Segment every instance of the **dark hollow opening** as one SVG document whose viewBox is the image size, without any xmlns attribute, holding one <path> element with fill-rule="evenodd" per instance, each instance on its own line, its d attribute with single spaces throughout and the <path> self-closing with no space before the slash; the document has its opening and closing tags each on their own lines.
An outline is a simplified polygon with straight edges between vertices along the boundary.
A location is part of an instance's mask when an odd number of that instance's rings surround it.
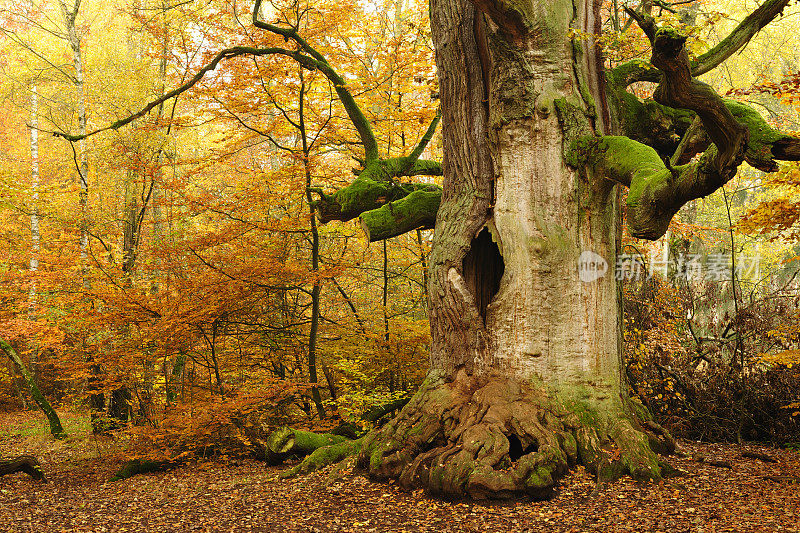
<svg viewBox="0 0 800 533">
<path fill-rule="evenodd" d="M 469 250 L 462 262 L 463 276 L 467 286 L 475 296 L 477 307 L 485 320 L 486 308 L 499 289 L 505 266 L 502 256 L 497 245 L 492 239 L 490 232 L 484 227 L 477 237 L 473 239 Z"/>
<path fill-rule="evenodd" d="M 534 452 L 538 449 L 535 443 L 530 444 L 523 448 L 521 441 L 516 435 L 512 434 L 507 436 L 510 445 L 509 456 L 512 462 L 516 461 L 523 456 Z"/>
</svg>

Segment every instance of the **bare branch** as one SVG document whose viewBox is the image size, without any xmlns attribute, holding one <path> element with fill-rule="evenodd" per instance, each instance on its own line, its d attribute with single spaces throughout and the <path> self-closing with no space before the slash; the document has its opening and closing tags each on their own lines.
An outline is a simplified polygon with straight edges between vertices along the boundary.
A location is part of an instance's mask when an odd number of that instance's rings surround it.
<svg viewBox="0 0 800 533">
<path fill-rule="evenodd" d="M 790 0 L 768 0 L 749 15 L 726 37 L 710 50 L 699 57 L 692 65 L 692 74 L 697 77 L 715 68 L 740 49 L 744 47 L 760 29 L 772 22 L 777 16 L 782 14 L 784 8 L 788 5 Z"/>
<path fill-rule="evenodd" d="M 283 55 L 292 58 L 306 68 L 310 70 L 317 70 L 320 66 L 316 60 L 299 52 L 274 47 L 268 48 L 260 48 L 237 46 L 220 51 L 208 64 L 200 69 L 192 78 L 182 85 L 166 93 L 159 98 L 152 101 L 136 112 L 107 126 L 94 130 L 83 135 L 73 135 L 61 132 L 49 132 L 56 136 L 62 137 L 70 141 L 77 141 L 105 131 L 118 129 L 147 114 L 152 110 L 168 100 L 177 96 L 188 90 L 198 83 L 208 72 L 215 70 L 218 64 L 223 60 L 243 55 L 263 56 L 268 55 Z"/>
</svg>

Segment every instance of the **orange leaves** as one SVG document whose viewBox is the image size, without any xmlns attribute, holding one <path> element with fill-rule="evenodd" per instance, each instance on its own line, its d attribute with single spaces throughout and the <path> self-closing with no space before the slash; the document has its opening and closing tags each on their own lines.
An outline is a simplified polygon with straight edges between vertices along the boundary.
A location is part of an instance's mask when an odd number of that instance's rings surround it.
<svg viewBox="0 0 800 533">
<path fill-rule="evenodd" d="M 800 186 L 800 167 L 795 163 L 783 165 L 779 172 L 768 176 L 765 180 L 768 196 L 761 204 L 747 212 L 738 224 L 738 230 L 744 233 L 768 235 L 774 239 L 779 237 L 789 240 L 795 240 L 800 234 L 800 228 L 796 225 L 800 219 L 800 203 L 795 199 Z"/>
</svg>

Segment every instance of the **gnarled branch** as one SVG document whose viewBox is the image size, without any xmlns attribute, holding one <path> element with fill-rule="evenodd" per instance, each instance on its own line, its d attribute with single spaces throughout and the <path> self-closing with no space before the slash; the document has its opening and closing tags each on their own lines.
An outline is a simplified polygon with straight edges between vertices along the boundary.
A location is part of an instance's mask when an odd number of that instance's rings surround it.
<svg viewBox="0 0 800 533">
<path fill-rule="evenodd" d="M 265 22 L 259 19 L 262 0 L 256 0 L 252 14 L 253 25 L 259 28 L 281 36 L 296 43 L 302 51 L 309 55 L 315 60 L 317 68 L 328 78 L 333 85 L 339 99 L 358 133 L 365 150 L 365 159 L 367 163 L 378 159 L 378 146 L 371 125 L 355 101 L 347 86 L 346 82 L 333 68 L 328 62 L 326 58 L 299 35 L 297 28 L 293 27 L 283 27 Z"/>
<path fill-rule="evenodd" d="M 717 172 L 717 150 L 712 145 L 697 162 L 668 169 L 661 157 L 653 148 L 622 136 L 586 137 L 574 146 L 577 164 L 587 164 L 594 172 L 595 176 L 613 180 L 629 187 L 627 202 L 627 224 L 632 237 L 655 240 L 664 235 L 672 218 L 684 204 L 694 199 L 706 196 L 722 186 L 731 176 Z"/>
<path fill-rule="evenodd" d="M 781 14 L 791 0 L 767 0 L 749 15 L 733 30 L 715 46 L 700 56 L 690 64 L 692 76 L 699 76 L 712 70 L 749 43 L 752 38 L 764 27 L 770 23 Z M 623 87 L 635 82 L 642 81 L 659 82 L 659 72 L 646 62 L 639 60 L 632 60 L 616 67 L 610 72 L 610 76 L 618 86 Z M 640 25 L 646 34 L 655 26 L 653 19 L 647 13 L 639 13 L 626 7 L 627 14 Z"/>
<path fill-rule="evenodd" d="M 749 133 L 747 129 L 738 122 L 724 104 L 721 97 L 708 85 L 693 78 L 685 46 L 686 37 L 672 28 L 660 28 L 654 32 L 652 39 L 652 64 L 662 71 L 663 76 L 654 93 L 654 101 L 670 107 L 693 110 L 701 119 L 705 130 L 717 148 L 717 156 L 715 161 L 716 171 L 725 182 L 732 178 L 744 157 L 744 151 Z"/>
</svg>

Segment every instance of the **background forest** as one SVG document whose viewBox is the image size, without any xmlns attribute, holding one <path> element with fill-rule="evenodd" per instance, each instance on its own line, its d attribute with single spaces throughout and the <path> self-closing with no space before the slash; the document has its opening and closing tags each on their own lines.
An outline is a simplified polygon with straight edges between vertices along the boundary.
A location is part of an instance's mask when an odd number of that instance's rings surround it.
<svg viewBox="0 0 800 533">
<path fill-rule="evenodd" d="M 357 223 L 319 224 L 312 212 L 316 196 L 352 182 L 357 136 L 329 79 L 282 56 L 240 56 L 222 61 L 192 88 L 155 107 L 133 123 L 73 143 L 47 132 L 86 133 L 123 119 L 193 77 L 225 47 L 282 44 L 284 40 L 251 27 L 251 5 L 223 0 L 56 1 L 0 3 L 2 157 L 0 164 L 0 334 L 5 355 L 0 370 L 0 410 L 35 408 L 28 381 L 62 414 L 90 421 L 97 432 L 126 427 L 132 451 L 172 456 L 202 447 L 204 453 L 231 454 L 253 434 L 283 425 L 356 432 L 378 421 L 417 389 L 427 370 L 426 262 L 433 231 L 424 229 L 369 245 Z M 771 175 L 746 167 L 720 191 L 684 206 L 665 237 L 654 243 L 624 237 L 622 254 L 608 272 L 624 282 L 626 378 L 636 395 L 675 435 L 706 440 L 759 440 L 790 447 L 800 445 L 800 244 L 800 166 L 789 162 Z M 402 157 L 412 151 L 436 117 L 438 95 L 426 3 L 418 0 L 309 2 L 290 0 L 265 5 L 264 20 L 294 25 L 343 78 L 374 127 L 381 153 Z M 721 93 L 756 106 L 767 120 L 790 134 L 800 131 L 800 56 L 797 9 L 791 8 L 721 68 L 703 78 Z M 755 2 L 702 1 L 659 4 L 660 17 L 682 23 L 691 35 L 690 50 L 704 52 L 756 6 Z M 602 40 L 609 65 L 650 54 L 648 40 L 615 1 L 607 2 L 605 34 L 573 38 Z M 438 133 L 427 146 L 424 158 L 442 160 Z M 644 82 L 634 89 L 643 97 L 654 88 Z"/>
</svg>

